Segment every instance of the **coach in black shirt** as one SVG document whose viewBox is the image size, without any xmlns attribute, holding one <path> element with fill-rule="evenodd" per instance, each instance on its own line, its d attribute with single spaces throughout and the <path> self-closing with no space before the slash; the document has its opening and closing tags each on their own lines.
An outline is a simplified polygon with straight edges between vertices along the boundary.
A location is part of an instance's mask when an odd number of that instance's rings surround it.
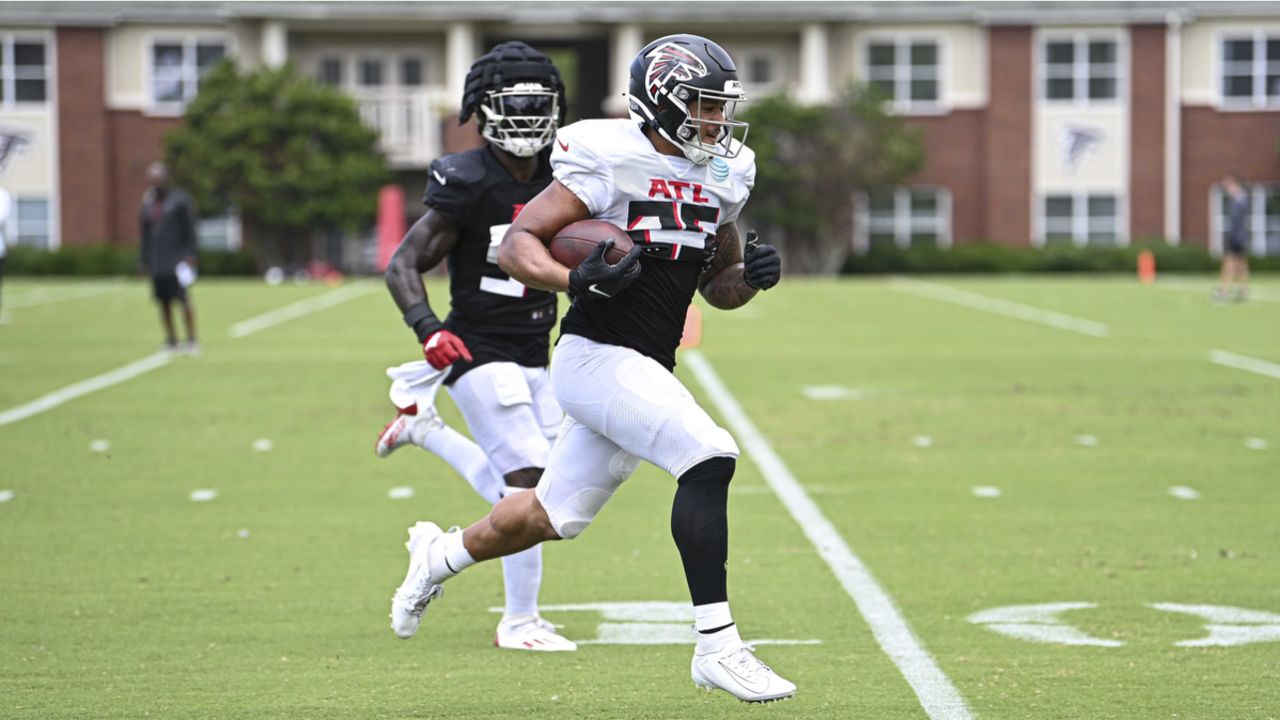
<svg viewBox="0 0 1280 720">
<path fill-rule="evenodd" d="M 159 162 L 150 164 L 148 172 L 150 187 L 144 196 L 139 218 L 140 228 L 140 268 L 151 275 L 154 296 L 160 306 L 165 335 L 164 350 L 178 350 L 172 315 L 172 302 L 181 302 L 188 340 L 179 348 L 190 355 L 198 351 L 194 321 L 194 312 L 186 287 L 194 276 L 196 261 L 196 210 L 190 196 L 171 182 L 167 166 Z"/>
</svg>

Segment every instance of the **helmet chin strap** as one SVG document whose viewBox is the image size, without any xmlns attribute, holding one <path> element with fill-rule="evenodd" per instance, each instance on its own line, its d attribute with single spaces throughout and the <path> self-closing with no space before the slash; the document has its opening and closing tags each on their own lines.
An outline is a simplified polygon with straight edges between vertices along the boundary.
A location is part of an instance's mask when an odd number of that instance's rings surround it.
<svg viewBox="0 0 1280 720">
<path fill-rule="evenodd" d="M 703 165 L 709 162 L 713 156 L 695 145 L 691 143 L 672 137 L 662 128 L 660 124 L 655 123 L 655 127 L 662 136 L 678 148 L 679 148 L 686 158 L 692 162 L 699 165 Z"/>
</svg>

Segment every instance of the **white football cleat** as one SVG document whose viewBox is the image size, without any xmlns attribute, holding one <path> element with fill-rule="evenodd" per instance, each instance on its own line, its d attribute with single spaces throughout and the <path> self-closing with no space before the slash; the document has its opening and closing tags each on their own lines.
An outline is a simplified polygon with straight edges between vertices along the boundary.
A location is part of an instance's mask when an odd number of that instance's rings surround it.
<svg viewBox="0 0 1280 720">
<path fill-rule="evenodd" d="M 577 651 L 577 645 L 556 632 L 557 626 L 537 615 L 522 615 L 503 619 L 498 625 L 494 641 L 496 647 L 508 649 L 549 652 Z"/>
<path fill-rule="evenodd" d="M 768 666 L 756 658 L 750 645 L 739 643 L 731 645 L 720 651 L 700 655 L 695 652 L 691 666 L 691 674 L 695 686 L 709 691 L 718 688 L 726 691 L 745 702 L 771 702 L 793 697 L 797 689 L 795 684 L 779 676 Z"/>
<path fill-rule="evenodd" d="M 375 452 L 378 457 L 386 457 L 399 447 L 408 444 L 419 444 L 428 433 L 444 427 L 444 423 L 433 406 L 414 406 L 415 414 L 398 413 L 396 417 L 384 427 L 378 436 L 375 445 Z"/>
<path fill-rule="evenodd" d="M 404 580 L 393 596 L 390 616 L 392 629 L 400 639 L 409 639 L 415 634 L 429 603 L 443 594 L 442 585 L 430 582 L 428 555 L 430 545 L 445 534 L 435 523 L 422 521 L 409 529 L 409 540 L 405 543 L 410 555 L 410 564 Z"/>
</svg>

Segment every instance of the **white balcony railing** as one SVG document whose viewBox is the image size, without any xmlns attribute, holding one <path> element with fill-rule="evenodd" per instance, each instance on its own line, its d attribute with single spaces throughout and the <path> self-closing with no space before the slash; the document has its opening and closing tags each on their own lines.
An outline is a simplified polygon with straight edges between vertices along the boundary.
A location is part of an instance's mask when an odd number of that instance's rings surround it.
<svg viewBox="0 0 1280 720">
<path fill-rule="evenodd" d="M 444 90 L 388 88 L 379 90 L 364 89 L 353 91 L 362 120 L 380 133 L 380 146 L 393 168 L 423 168 L 442 153 L 440 131 L 442 113 L 447 111 L 443 103 Z"/>
</svg>

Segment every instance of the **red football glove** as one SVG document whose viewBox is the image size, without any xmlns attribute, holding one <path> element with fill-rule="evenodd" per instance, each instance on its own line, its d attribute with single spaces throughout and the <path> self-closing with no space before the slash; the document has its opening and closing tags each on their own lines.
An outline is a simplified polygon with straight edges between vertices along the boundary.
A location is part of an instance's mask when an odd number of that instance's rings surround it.
<svg viewBox="0 0 1280 720">
<path fill-rule="evenodd" d="M 471 361 L 472 357 L 462 340 L 448 330 L 440 330 L 429 336 L 423 344 L 423 350 L 426 361 L 434 368 L 438 370 L 448 366 L 460 359 Z"/>
</svg>

